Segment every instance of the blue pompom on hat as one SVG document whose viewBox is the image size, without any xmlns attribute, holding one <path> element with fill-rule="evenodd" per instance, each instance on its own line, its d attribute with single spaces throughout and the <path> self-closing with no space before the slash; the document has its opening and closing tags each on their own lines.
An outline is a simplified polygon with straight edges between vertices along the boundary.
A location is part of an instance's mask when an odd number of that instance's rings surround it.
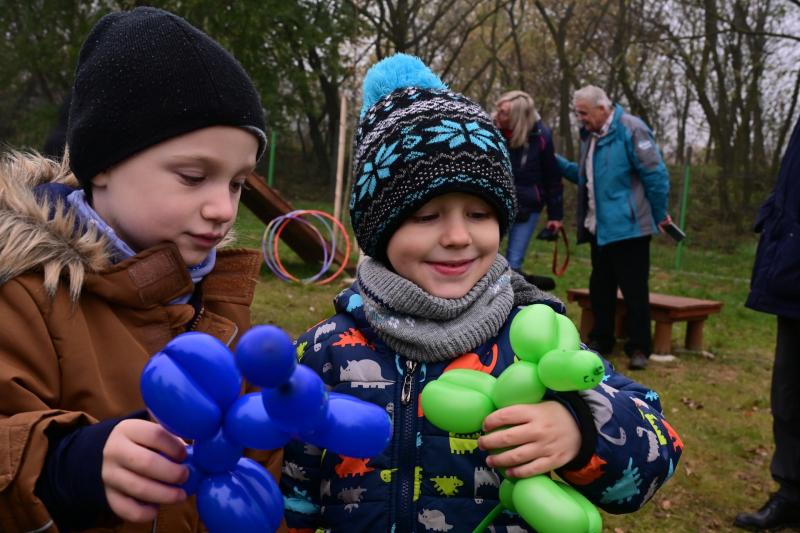
<svg viewBox="0 0 800 533">
<path fill-rule="evenodd" d="M 477 195 L 495 208 L 503 235 L 515 218 L 516 200 L 510 161 L 503 137 L 481 106 L 462 95 L 452 91 L 418 58 L 404 54 L 397 54 L 377 62 L 368 72 L 363 83 L 363 104 L 355 140 L 354 181 L 350 204 L 351 220 L 359 245 L 366 254 L 388 264 L 386 249 L 390 237 L 405 219 L 434 197 L 451 192 L 463 192 Z"/>
<path fill-rule="evenodd" d="M 419 89 L 434 89 L 445 90 L 449 88 L 417 57 L 399 53 L 374 64 L 368 72 L 363 83 L 363 102 L 360 114 L 362 118 L 373 105 L 396 89 L 411 87 L 415 87 Z"/>
</svg>

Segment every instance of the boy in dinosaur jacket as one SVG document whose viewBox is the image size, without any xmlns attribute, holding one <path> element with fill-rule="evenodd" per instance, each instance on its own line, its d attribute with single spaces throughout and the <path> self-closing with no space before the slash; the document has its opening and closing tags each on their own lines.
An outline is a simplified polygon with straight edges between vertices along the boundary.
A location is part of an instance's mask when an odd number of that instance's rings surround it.
<svg viewBox="0 0 800 533">
<path fill-rule="evenodd" d="M 448 434 L 431 425 L 422 414 L 418 396 L 425 385 L 453 368 L 472 368 L 497 376 L 515 361 L 509 341 L 509 325 L 521 306 L 542 302 L 563 313 L 563 303 L 516 275 L 498 252 L 501 238 L 514 218 L 516 203 L 508 155 L 502 137 L 484 111 L 472 101 L 449 90 L 419 59 L 399 54 L 374 65 L 364 81 L 364 102 L 356 135 L 355 180 L 350 206 L 353 229 L 367 258 L 359 267 L 355 284 L 335 297 L 336 315 L 312 328 L 296 341 L 299 360 L 317 372 L 331 390 L 351 394 L 384 407 L 393 419 L 393 440 L 381 455 L 368 459 L 344 457 L 294 441 L 286 447 L 281 485 L 285 496 L 287 525 L 297 530 L 364 531 L 471 531 L 497 503 L 500 478 L 494 468 L 505 468 L 509 477 L 525 477 L 553 470 L 593 502 L 611 513 L 635 512 L 671 476 L 683 448 L 680 439 L 663 419 L 657 393 L 619 374 L 605 361 L 606 377 L 600 387 L 579 393 L 549 393 L 543 403 L 502 408 L 484 419 L 484 436 Z M 504 512 L 494 523 L 495 531 L 530 531 L 520 516 Z M 488 450 L 507 449 L 491 456 Z"/>
</svg>

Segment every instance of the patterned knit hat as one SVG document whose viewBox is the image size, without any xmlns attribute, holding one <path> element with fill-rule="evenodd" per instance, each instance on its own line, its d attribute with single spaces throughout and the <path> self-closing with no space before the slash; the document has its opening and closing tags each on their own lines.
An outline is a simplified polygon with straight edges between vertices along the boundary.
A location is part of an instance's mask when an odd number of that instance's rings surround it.
<svg viewBox="0 0 800 533">
<path fill-rule="evenodd" d="M 171 138 L 205 127 L 224 125 L 244 128 L 258 138 L 258 157 L 263 154 L 266 144 L 264 111 L 254 85 L 237 60 L 218 43 L 180 17 L 153 7 L 140 7 L 130 11 L 117 12 L 104 16 L 93 28 L 80 50 L 72 95 L 67 136 L 71 168 L 83 187 L 90 193 L 90 180 L 99 173 L 144 149 Z"/>
<path fill-rule="evenodd" d="M 418 58 L 402 54 L 397 54 L 375 64 L 366 75 L 363 88 L 364 100 L 355 140 L 354 169 L 355 180 L 350 203 L 351 220 L 359 246 L 368 255 L 386 263 L 386 247 L 391 236 L 405 219 L 434 197 L 451 192 L 473 193 L 486 201 L 496 209 L 502 236 L 515 218 L 516 203 L 510 159 L 502 135 L 482 108 L 470 99 L 452 91 Z"/>
</svg>

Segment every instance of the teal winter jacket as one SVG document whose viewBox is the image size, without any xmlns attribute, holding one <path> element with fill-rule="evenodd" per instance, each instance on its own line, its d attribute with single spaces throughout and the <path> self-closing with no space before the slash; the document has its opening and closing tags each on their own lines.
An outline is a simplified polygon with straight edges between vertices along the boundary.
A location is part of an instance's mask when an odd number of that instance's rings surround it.
<svg viewBox="0 0 800 533">
<path fill-rule="evenodd" d="M 669 176 L 652 132 L 642 120 L 625 112 L 621 105 L 615 105 L 613 118 L 607 134 L 597 140 L 593 157 L 597 244 L 601 246 L 618 241 L 657 233 L 657 223 L 666 218 L 669 187 Z M 584 225 L 588 207 L 586 160 L 592 133 L 582 127 L 578 164 L 557 155 L 562 176 L 579 185 L 578 198 L 578 243 L 585 242 L 591 238 Z"/>
</svg>

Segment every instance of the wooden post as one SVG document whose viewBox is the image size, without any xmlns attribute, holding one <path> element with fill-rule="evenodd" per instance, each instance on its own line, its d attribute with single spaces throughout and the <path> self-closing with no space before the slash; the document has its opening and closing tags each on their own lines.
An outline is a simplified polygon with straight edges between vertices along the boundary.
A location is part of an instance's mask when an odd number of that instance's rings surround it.
<svg viewBox="0 0 800 533">
<path fill-rule="evenodd" d="M 589 334 L 594 324 L 594 314 L 591 307 L 582 307 L 580 322 L 580 334 L 581 338 L 584 343 L 589 343 Z"/>
<path fill-rule="evenodd" d="M 687 321 L 685 340 L 685 347 L 690 350 L 703 351 L 703 329 L 705 318 L 698 320 L 693 320 Z"/>
<path fill-rule="evenodd" d="M 269 156 L 268 172 L 267 183 L 271 189 L 274 185 L 274 174 L 276 155 L 277 137 L 277 133 L 274 129 L 271 133 L 271 140 L 269 144 L 270 151 Z"/>
<path fill-rule="evenodd" d="M 346 136 L 347 100 L 343 93 L 341 97 L 339 124 L 338 153 L 337 156 L 336 181 L 334 204 L 334 218 L 341 222 L 341 200 L 343 187 L 345 150 L 346 142 Z M 337 239 L 337 232 L 338 228 L 334 227 L 334 239 Z"/>
<path fill-rule="evenodd" d="M 653 340 L 652 352 L 656 354 L 669 354 L 671 351 L 671 344 L 672 322 L 662 322 L 656 321 L 655 328 L 655 334 Z"/>
<path fill-rule="evenodd" d="M 620 338 L 627 338 L 627 330 L 625 322 L 626 320 L 626 310 L 623 302 L 617 301 L 615 313 L 615 324 L 614 331 L 615 337 Z"/>
</svg>

